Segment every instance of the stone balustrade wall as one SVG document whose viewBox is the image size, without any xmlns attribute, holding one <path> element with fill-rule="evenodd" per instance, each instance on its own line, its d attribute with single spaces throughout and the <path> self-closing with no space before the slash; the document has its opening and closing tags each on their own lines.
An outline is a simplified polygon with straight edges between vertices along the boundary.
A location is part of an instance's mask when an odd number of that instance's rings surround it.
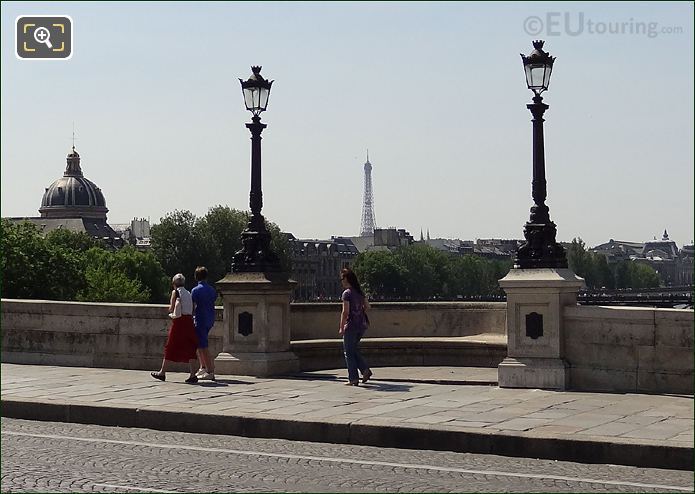
<svg viewBox="0 0 695 494">
<path fill-rule="evenodd" d="M 163 348 L 171 321 L 167 314 L 168 305 L 89 303 L 2 299 L 2 362 L 37 364 L 136 369 L 157 369 L 161 363 Z M 214 333 L 210 339 L 210 351 L 221 352 L 222 308 L 217 311 Z"/>
<path fill-rule="evenodd" d="M 693 393 L 693 310 L 659 309 L 620 307 L 573 306 L 564 308 L 565 354 L 570 366 L 570 386 L 575 389 L 638 392 Z M 170 322 L 164 305 L 87 303 L 2 299 L 2 362 L 136 369 L 155 369 L 161 364 L 162 352 Z M 371 315 L 371 323 L 365 347 L 379 356 L 379 338 L 384 338 L 384 352 L 390 351 L 388 364 L 396 365 L 398 357 L 392 347 L 400 347 L 405 357 L 408 345 L 419 349 L 418 357 L 404 360 L 403 365 L 412 365 L 418 361 L 428 365 L 457 365 L 453 353 L 470 351 L 480 353 L 481 345 L 498 346 L 504 343 L 506 303 L 450 303 L 374 303 Z M 291 304 L 291 321 L 293 350 L 306 353 L 306 358 L 299 353 L 303 369 L 315 368 L 328 347 L 339 353 L 340 343 L 337 333 L 340 304 Z M 218 308 L 216 324 L 210 337 L 210 349 L 213 356 L 222 349 L 222 309 Z M 500 359 L 496 352 L 477 359 L 478 364 L 461 359 L 461 365 L 495 365 Z M 339 357 L 323 361 L 335 365 L 340 362 Z"/>
<path fill-rule="evenodd" d="M 409 303 L 393 302 L 372 303 L 372 310 L 370 314 L 370 328 L 366 336 L 385 338 L 408 337 L 459 337 L 487 333 L 505 335 L 506 317 L 506 302 L 413 302 Z M 291 308 L 291 326 L 292 340 L 304 340 L 336 338 L 338 330 L 341 305 L 334 303 L 292 303 Z"/>
<path fill-rule="evenodd" d="M 2 362 L 136 369 L 154 369 L 160 365 L 170 320 L 164 305 L 89 303 L 2 299 Z M 371 325 L 368 338 L 464 337 L 480 333 L 493 333 L 503 338 L 505 329 L 506 305 L 502 303 L 375 303 L 371 312 Z M 291 304 L 290 315 L 293 341 L 318 340 L 333 340 L 336 345 L 328 345 L 338 357 L 330 360 L 334 366 L 341 364 L 338 329 L 341 305 L 336 303 L 317 304 Z M 209 340 L 211 354 L 215 355 L 222 350 L 223 312 L 220 306 Z M 303 368 L 316 368 L 317 358 L 311 357 L 315 362 L 303 362 Z M 488 365 L 496 365 L 497 357 L 493 356 Z M 297 345 L 299 351 L 312 346 Z M 412 359 L 405 363 L 412 364 Z"/>
<path fill-rule="evenodd" d="M 694 310 L 620 307 L 575 306 L 564 308 L 565 356 L 570 365 L 570 384 L 572 388 L 613 391 L 693 394 L 693 334 Z"/>
</svg>

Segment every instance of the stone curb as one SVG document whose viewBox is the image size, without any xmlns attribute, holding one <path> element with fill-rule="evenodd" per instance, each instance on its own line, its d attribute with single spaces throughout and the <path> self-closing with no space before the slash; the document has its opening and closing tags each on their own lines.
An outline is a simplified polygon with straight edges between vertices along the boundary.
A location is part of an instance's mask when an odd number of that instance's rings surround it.
<svg viewBox="0 0 695 494">
<path fill-rule="evenodd" d="M 444 427 L 430 426 L 398 426 L 337 418 L 323 421 L 302 421 L 273 416 L 229 415 L 209 414 L 120 406 L 105 406 L 81 404 L 50 403 L 33 400 L 19 400 L 3 399 L 0 403 L 0 415 L 7 418 L 154 429 L 171 431 L 308 441 L 383 447 L 461 452 L 591 463 L 614 464 L 650 468 L 692 470 L 694 457 L 692 447 L 560 437 L 556 436 L 539 437 L 520 434 L 514 435 L 485 431 L 448 430 Z"/>
</svg>

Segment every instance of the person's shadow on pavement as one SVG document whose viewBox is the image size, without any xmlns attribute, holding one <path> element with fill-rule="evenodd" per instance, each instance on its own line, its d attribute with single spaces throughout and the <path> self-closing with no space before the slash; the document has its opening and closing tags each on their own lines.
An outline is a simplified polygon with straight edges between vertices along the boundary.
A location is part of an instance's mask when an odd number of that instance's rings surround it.
<svg viewBox="0 0 695 494">
<path fill-rule="evenodd" d="M 219 378 L 214 381 L 198 381 L 197 385 L 201 387 L 211 388 L 222 387 L 226 387 L 230 385 L 249 385 L 254 383 L 245 381 L 233 379 L 219 379 Z"/>
<path fill-rule="evenodd" d="M 359 387 L 380 392 L 400 392 L 409 391 L 412 387 L 412 385 L 398 383 L 388 382 L 379 382 L 374 380 L 370 380 L 369 382 L 364 384 L 360 384 Z"/>
</svg>

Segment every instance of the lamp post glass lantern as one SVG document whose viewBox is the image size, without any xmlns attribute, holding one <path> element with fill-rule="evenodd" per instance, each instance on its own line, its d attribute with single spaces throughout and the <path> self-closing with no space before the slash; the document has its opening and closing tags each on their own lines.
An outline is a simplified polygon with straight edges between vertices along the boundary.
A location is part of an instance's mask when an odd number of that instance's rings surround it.
<svg viewBox="0 0 695 494">
<path fill-rule="evenodd" d="M 261 66 L 252 66 L 252 74 L 247 81 L 240 79 L 244 101 L 247 110 L 253 112 L 252 122 L 245 125 L 251 132 L 252 147 L 251 152 L 251 181 L 250 202 L 251 216 L 246 228 L 242 233 L 242 248 L 234 254 L 232 262 L 232 272 L 277 272 L 282 270 L 278 256 L 270 248 L 271 237 L 266 227 L 264 218 L 261 214 L 262 206 L 261 167 L 261 133 L 268 125 L 261 123 L 260 113 L 266 110 L 270 91 L 273 81 L 268 81 L 260 74 Z"/>
<path fill-rule="evenodd" d="M 526 56 L 521 54 L 526 76 L 527 86 L 537 95 L 548 90 L 548 88 L 555 58 L 551 56 L 543 50 L 544 40 L 533 41 L 534 50 L 530 55 Z"/>
<path fill-rule="evenodd" d="M 549 106 L 543 103 L 541 93 L 548 90 L 551 75 L 555 58 L 543 50 L 544 41 L 538 40 L 533 42 L 534 51 L 527 56 L 521 54 L 528 88 L 534 92 L 533 104 L 526 104 L 533 117 L 533 170 L 532 193 L 534 204 L 531 209 L 530 219 L 524 227 L 524 235 L 526 242 L 518 249 L 515 261 L 515 267 L 524 269 L 533 268 L 567 268 L 567 261 L 564 248 L 556 242 L 556 225 L 550 220 L 549 209 L 545 202 L 547 194 L 547 184 L 545 176 L 544 139 L 543 130 L 543 116 Z"/>
<path fill-rule="evenodd" d="M 267 81 L 260 73 L 262 66 L 252 66 L 252 74 L 247 81 L 240 79 L 245 105 L 247 110 L 252 112 L 255 117 L 259 116 L 261 112 L 266 111 L 270 92 L 273 81 Z"/>
</svg>

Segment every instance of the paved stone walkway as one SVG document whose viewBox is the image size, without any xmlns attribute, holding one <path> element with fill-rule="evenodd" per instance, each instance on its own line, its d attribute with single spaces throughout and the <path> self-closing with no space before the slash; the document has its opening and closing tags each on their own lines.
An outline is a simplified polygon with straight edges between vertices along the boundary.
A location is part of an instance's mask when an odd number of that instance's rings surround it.
<svg viewBox="0 0 695 494">
<path fill-rule="evenodd" d="M 676 463 L 686 458 L 692 469 L 693 433 L 693 397 L 677 396 L 572 392 L 519 389 L 503 389 L 489 385 L 455 385 L 384 381 L 383 377 L 395 373 L 402 376 L 431 372 L 422 368 L 374 369 L 374 381 L 359 387 L 346 386 L 334 377 L 343 370 L 325 372 L 318 378 L 257 378 L 242 376 L 219 376 L 216 383 L 183 384 L 186 374 L 169 373 L 166 382 L 155 381 L 144 371 L 2 364 L 2 414 L 11 417 L 210 432 L 373 445 L 479 452 L 677 468 Z"/>
</svg>

